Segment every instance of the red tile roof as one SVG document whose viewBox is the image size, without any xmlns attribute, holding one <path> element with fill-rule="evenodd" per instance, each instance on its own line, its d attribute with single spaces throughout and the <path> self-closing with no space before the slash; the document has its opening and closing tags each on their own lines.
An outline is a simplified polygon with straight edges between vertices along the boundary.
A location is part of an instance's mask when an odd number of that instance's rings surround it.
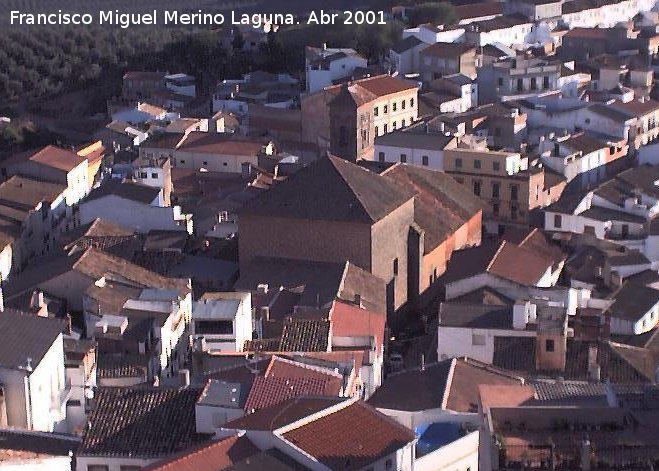
<svg viewBox="0 0 659 471">
<path fill-rule="evenodd" d="M 491 1 L 486 2 L 482 2 L 463 5 L 455 6 L 454 10 L 457 16 L 462 20 L 474 18 L 478 18 L 488 16 L 502 15 L 504 2 Z"/>
<path fill-rule="evenodd" d="M 360 307 L 356 305 L 338 301 L 334 301 L 330 314 L 331 326 L 331 332 L 333 337 L 363 337 L 370 336 L 374 337 L 375 345 L 377 350 L 380 352 L 383 346 L 386 316 Z"/>
<path fill-rule="evenodd" d="M 260 451 L 248 438 L 242 437 L 234 436 L 183 452 L 172 458 L 157 462 L 143 469 L 146 471 L 222 471 L 243 460 L 260 453 Z"/>
<path fill-rule="evenodd" d="M 360 400 L 332 413 L 283 434 L 283 438 L 300 448 L 331 469 L 339 469 L 347 471 L 361 469 L 395 452 L 414 440 L 415 436 L 413 431 L 401 425 Z"/>
<path fill-rule="evenodd" d="M 564 38 L 593 39 L 606 39 L 609 35 L 611 30 L 604 28 L 579 28 L 574 28 L 567 32 L 564 36 Z"/>
<path fill-rule="evenodd" d="M 547 270 L 553 266 L 553 260 L 527 249 L 505 241 L 503 241 L 488 267 L 486 271 L 520 284 L 525 285 L 535 285 L 542 277 Z"/>
<path fill-rule="evenodd" d="M 187 137 L 179 147 L 181 151 L 211 154 L 231 155 L 254 156 L 259 155 L 263 147 L 263 143 L 257 141 L 243 140 L 225 136 L 221 134 L 194 131 L 189 133 Z"/>
<path fill-rule="evenodd" d="M 339 374 L 333 371 L 324 368 L 311 366 L 303 363 L 276 356 L 273 356 L 265 372 L 264 376 L 274 378 L 290 378 L 295 379 L 299 378 L 308 379 L 342 378 Z"/>
<path fill-rule="evenodd" d="M 72 170 L 86 160 L 86 157 L 82 157 L 71 151 L 50 145 L 29 156 L 29 160 L 60 170 L 67 172 Z"/>
<path fill-rule="evenodd" d="M 288 399 L 306 396 L 338 396 L 340 385 L 328 378 L 288 378 L 266 377 L 255 378 L 244 408 L 248 413 L 271 406 L 280 404 Z"/>
<path fill-rule="evenodd" d="M 381 76 L 372 77 L 352 82 L 355 84 L 378 97 L 382 97 L 387 95 L 409 90 L 417 89 L 418 87 L 415 83 L 398 78 L 387 75 L 379 75 Z"/>
<path fill-rule="evenodd" d="M 342 375 L 329 369 L 309 365 L 284 358 L 273 356 L 263 376 L 255 378 L 244 407 L 246 411 L 253 411 L 284 402 L 289 399 L 304 396 L 337 396 L 342 392 L 343 380 Z"/>
<path fill-rule="evenodd" d="M 333 406 L 345 399 L 334 397 L 305 397 L 303 398 L 290 399 L 282 403 L 267 407 L 242 417 L 226 423 L 223 428 L 231 430 L 251 430 L 272 431 Z"/>
</svg>

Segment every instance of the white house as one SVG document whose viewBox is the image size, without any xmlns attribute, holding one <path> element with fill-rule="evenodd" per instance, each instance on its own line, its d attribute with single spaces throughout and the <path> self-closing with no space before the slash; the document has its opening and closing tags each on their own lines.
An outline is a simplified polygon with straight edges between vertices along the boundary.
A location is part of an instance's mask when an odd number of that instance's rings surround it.
<svg viewBox="0 0 659 471">
<path fill-rule="evenodd" d="M 425 124 L 421 124 L 408 129 L 395 131 L 375 138 L 375 144 L 374 159 L 379 162 L 395 163 L 399 162 L 444 171 L 444 150 L 457 148 L 457 138 L 437 130 L 427 130 Z"/>
<path fill-rule="evenodd" d="M 518 385 L 522 383 L 522 379 L 490 367 L 480 362 L 465 357 L 448 359 L 392 374 L 367 402 L 399 423 L 415 431 L 416 437 L 414 470 L 454 470 L 479 469 L 479 447 L 487 448 L 489 441 L 479 439 L 479 429 L 482 425 L 482 417 L 478 412 L 478 385 L 483 384 Z M 425 440 L 425 433 L 438 429 L 448 438 L 440 447 Z"/>
<path fill-rule="evenodd" d="M 0 313 L 0 379 L 4 400 L 0 421 L 3 427 L 50 432 L 59 430 L 68 431 L 66 420 L 67 403 L 71 392 L 71 387 L 66 378 L 65 373 L 63 339 L 64 322 L 59 319 L 42 317 L 11 310 L 6 310 Z"/>
<path fill-rule="evenodd" d="M 627 282 L 611 295 L 613 302 L 603 313 L 610 318 L 610 328 L 612 334 L 627 335 L 638 335 L 653 330 L 659 322 L 659 290 L 637 283 Z"/>
<path fill-rule="evenodd" d="M 182 73 L 178 73 L 176 74 L 170 74 L 165 76 L 165 85 L 167 89 L 176 94 L 194 98 L 196 95 L 196 81 L 195 77 Z"/>
<path fill-rule="evenodd" d="M 305 53 L 306 87 L 307 93 L 313 93 L 333 84 L 333 82 L 350 77 L 354 74 L 355 68 L 367 68 L 367 60 L 351 48 L 328 48 L 324 44 L 322 48 L 306 47 Z"/>
<path fill-rule="evenodd" d="M 265 408 L 224 425 L 227 430 L 242 431 L 261 450 L 274 448 L 313 471 L 331 471 L 343 466 L 348 459 L 356 469 L 368 469 L 410 471 L 414 469 L 414 448 L 415 436 L 413 431 L 393 421 L 372 407 L 357 399 L 315 398 L 297 398 L 279 405 Z M 292 414 L 280 414 L 281 410 L 296 411 Z M 385 437 L 379 435 L 386 429 Z M 324 440 L 317 440 L 321 435 Z M 363 452 L 368 448 L 368 453 Z"/>
<path fill-rule="evenodd" d="M 129 181 L 110 180 L 93 190 L 85 200 L 81 202 L 78 208 L 78 215 L 80 224 L 87 224 L 100 217 L 140 233 L 147 233 L 153 230 L 187 231 L 192 234 L 192 215 L 183 214 L 179 206 L 164 206 L 163 189 Z"/>
<path fill-rule="evenodd" d="M 247 292 L 228 292 L 224 293 L 205 293 L 200 300 L 193 303 L 190 333 L 195 342 L 202 341 L 205 345 L 206 351 L 237 352 L 242 351 L 246 341 L 251 340 L 253 327 L 251 293 Z"/>
</svg>

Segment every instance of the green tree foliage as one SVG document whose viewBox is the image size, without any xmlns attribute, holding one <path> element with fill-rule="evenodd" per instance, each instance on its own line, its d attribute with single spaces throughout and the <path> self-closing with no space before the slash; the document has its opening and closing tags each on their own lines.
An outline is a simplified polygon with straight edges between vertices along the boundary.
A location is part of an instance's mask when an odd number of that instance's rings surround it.
<svg viewBox="0 0 659 471">
<path fill-rule="evenodd" d="M 435 25 L 444 24 L 451 24 L 457 21 L 457 15 L 452 5 L 447 2 L 428 2 L 417 5 L 411 13 L 409 21 L 411 26 L 415 27 L 421 24 L 431 23 Z"/>
</svg>

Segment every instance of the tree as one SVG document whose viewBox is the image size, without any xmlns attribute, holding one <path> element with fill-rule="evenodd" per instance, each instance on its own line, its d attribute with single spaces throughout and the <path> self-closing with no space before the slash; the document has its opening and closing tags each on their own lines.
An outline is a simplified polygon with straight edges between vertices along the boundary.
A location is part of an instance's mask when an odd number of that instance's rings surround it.
<svg viewBox="0 0 659 471">
<path fill-rule="evenodd" d="M 430 23 L 434 25 L 443 24 L 453 24 L 457 19 L 457 15 L 452 5 L 446 2 L 430 2 L 417 5 L 411 13 L 409 21 L 411 26 L 415 27 L 421 24 Z"/>
</svg>

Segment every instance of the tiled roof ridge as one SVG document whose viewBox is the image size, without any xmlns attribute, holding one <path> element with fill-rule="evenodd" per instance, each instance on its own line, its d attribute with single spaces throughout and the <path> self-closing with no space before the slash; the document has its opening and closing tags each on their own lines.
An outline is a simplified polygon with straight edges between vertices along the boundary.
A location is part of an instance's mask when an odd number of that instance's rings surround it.
<svg viewBox="0 0 659 471">
<path fill-rule="evenodd" d="M 485 272 L 489 272 L 492 266 L 495 262 L 498 256 L 503 249 L 507 242 L 506 240 L 503 240 L 490 260 L 485 270 Z"/>
<path fill-rule="evenodd" d="M 253 443 L 247 436 L 239 435 L 235 435 L 215 440 L 210 443 L 202 443 L 193 447 L 191 450 L 184 450 L 177 453 L 169 459 L 162 466 L 162 468 L 168 468 L 181 461 L 185 460 L 189 460 L 196 456 L 205 455 L 210 447 L 217 447 L 225 445 L 231 442 L 236 443 L 241 440 L 247 440 L 251 446 L 257 447 Z M 147 469 L 151 469 L 155 464 L 147 466 Z M 155 469 L 161 469 L 160 465 Z"/>
<path fill-rule="evenodd" d="M 458 357 L 456 358 L 464 363 L 487 372 L 500 375 L 512 379 L 520 381 L 521 384 L 525 384 L 526 382 L 525 378 L 502 368 L 498 368 L 490 364 L 485 363 L 473 358 L 466 356 Z"/>
<path fill-rule="evenodd" d="M 518 246 L 523 247 L 525 243 L 527 243 L 535 234 L 539 233 L 539 229 L 537 228 L 533 228 L 524 238 L 521 242 L 519 242 Z"/>
<path fill-rule="evenodd" d="M 340 158 L 340 157 L 332 155 L 328 155 L 328 158 L 334 170 L 338 175 L 343 182 L 354 196 L 364 214 L 366 214 L 369 218 L 373 219 L 370 213 L 363 203 L 360 196 L 360 192 L 351 185 L 348 178 L 345 176 L 343 171 L 338 167 L 349 163 L 345 160 Z M 358 165 L 355 170 L 363 172 L 370 172 L 370 171 Z"/>
<path fill-rule="evenodd" d="M 616 349 L 626 350 L 645 353 L 649 353 L 650 351 L 648 348 L 629 345 L 616 342 L 611 340 L 608 340 L 604 342 L 609 346 L 609 350 L 622 359 L 625 363 L 631 367 L 639 374 L 644 377 L 654 381 L 656 378 L 649 378 L 646 373 L 638 368 L 634 362 L 630 361 L 619 352 Z"/>
<path fill-rule="evenodd" d="M 283 426 L 272 431 L 282 439 L 284 434 L 308 424 L 314 421 L 332 414 L 341 410 L 351 405 L 359 400 L 359 398 L 347 398 L 344 400 L 340 400 L 339 402 L 328 407 Z M 278 417 L 286 411 L 284 407 L 279 413 L 272 418 L 270 425 L 271 431 Z M 290 407 L 302 398 L 298 398 L 286 406 Z"/>
<path fill-rule="evenodd" d="M 316 366 L 293 360 L 277 355 L 273 355 L 265 372 L 264 373 L 264 377 L 268 377 L 272 367 L 275 361 L 281 361 L 289 365 L 313 371 L 322 374 L 329 376 L 333 376 L 340 379 L 343 379 L 343 375 L 333 370 Z"/>
<path fill-rule="evenodd" d="M 442 396 L 441 409 L 445 410 L 447 407 L 449 397 L 456 365 L 457 361 L 457 358 L 452 358 L 446 382 Z"/>
</svg>

